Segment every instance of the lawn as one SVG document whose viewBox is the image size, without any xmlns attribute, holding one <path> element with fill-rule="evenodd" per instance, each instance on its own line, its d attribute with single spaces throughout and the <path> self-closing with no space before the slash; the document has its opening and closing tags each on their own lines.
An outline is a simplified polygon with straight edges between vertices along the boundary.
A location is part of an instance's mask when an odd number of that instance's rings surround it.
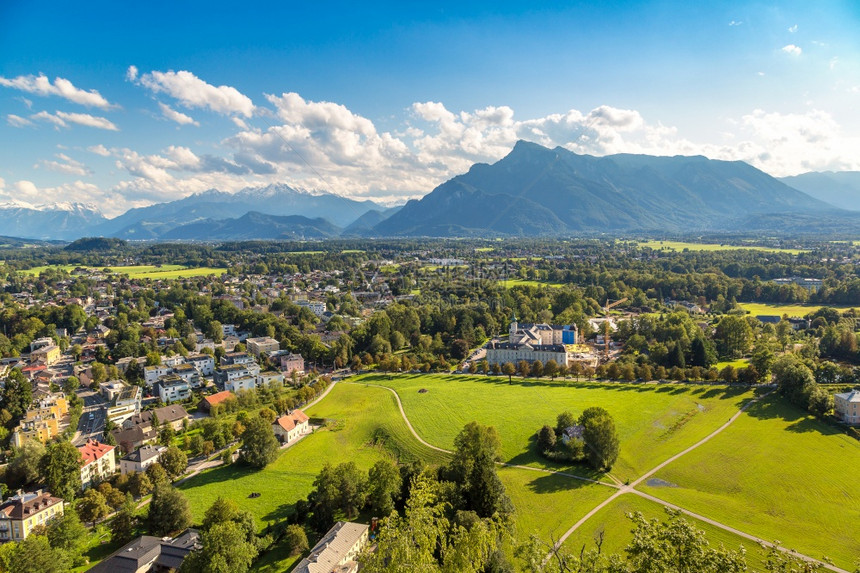
<svg viewBox="0 0 860 573">
<path fill-rule="evenodd" d="M 179 265 L 164 265 L 160 266 L 148 265 L 137 265 L 135 266 L 89 267 L 95 270 L 107 268 L 114 274 L 127 274 L 131 278 L 171 279 L 213 275 L 220 276 L 228 269 L 207 267 L 199 268 L 190 268 Z M 52 266 L 41 266 L 22 271 L 23 273 L 37 277 L 43 271 L 49 269 L 61 269 L 69 273 L 81 265 L 54 265 Z"/>
<path fill-rule="evenodd" d="M 584 546 L 586 550 L 595 548 L 595 540 L 601 531 L 604 535 L 602 549 L 603 554 L 622 553 L 632 538 L 633 522 L 626 517 L 626 513 L 640 512 L 648 519 L 656 518 L 664 522 L 668 517 L 662 505 L 633 494 L 624 494 L 602 509 L 586 522 L 566 540 L 563 546 L 565 551 L 577 555 Z M 747 563 L 751 571 L 764 571 L 762 560 L 763 552 L 759 546 L 746 539 L 688 516 L 683 517 L 695 527 L 705 532 L 707 540 L 711 547 L 722 546 L 730 550 L 737 550 L 741 545 L 745 546 Z"/>
<path fill-rule="evenodd" d="M 559 288 L 565 285 L 561 283 L 553 282 L 546 282 L 524 279 L 508 279 L 499 282 L 504 282 L 506 288 L 512 288 L 516 286 L 530 286 L 534 287 L 543 286 L 553 288 Z"/>
<path fill-rule="evenodd" d="M 394 396 L 386 390 L 339 383 L 325 399 L 307 411 L 310 416 L 335 420 L 329 426 L 305 438 L 281 453 L 277 460 L 262 470 L 254 470 L 241 464 L 215 468 L 198 475 L 179 486 L 189 498 L 195 523 L 200 523 L 205 512 L 218 495 L 229 495 L 241 508 L 251 511 L 257 519 L 260 526 L 286 517 L 296 500 L 306 497 L 312 489 L 313 482 L 325 463 L 336 464 L 345 461 L 353 461 L 365 470 L 381 458 L 394 456 L 403 459 L 420 458 L 431 463 L 445 460 L 444 455 L 429 449 L 414 440 L 397 410 Z M 253 492 L 262 493 L 260 497 L 252 500 L 248 497 Z"/>
<path fill-rule="evenodd" d="M 660 462 L 691 445 L 721 425 L 752 396 L 751 392 L 717 386 L 666 384 L 576 383 L 571 380 L 515 380 L 510 385 L 505 377 L 446 375 L 406 375 L 389 380 L 386 375 L 366 375 L 356 380 L 388 386 L 398 391 L 407 415 L 417 432 L 431 444 L 448 449 L 452 448 L 454 437 L 465 424 L 473 420 L 496 427 L 501 434 L 504 460 L 516 464 L 560 469 L 588 477 L 597 477 L 585 466 L 562 466 L 547 461 L 538 455 L 533 444 L 535 435 L 543 424 L 555 425 L 556 415 L 567 409 L 577 415 L 590 406 L 603 406 L 614 416 L 621 444 L 621 452 L 612 473 L 621 480 L 634 479 Z"/>
<path fill-rule="evenodd" d="M 750 359 L 745 358 L 729 361 L 724 361 L 718 362 L 715 366 L 716 370 L 721 370 L 727 366 L 731 366 L 736 369 L 740 369 L 745 368 L 749 366 Z"/>
<path fill-rule="evenodd" d="M 785 545 L 813 557 L 829 556 L 841 567 L 852 570 L 853 562 L 860 554 L 860 471 L 860 442 L 817 420 L 779 398 L 772 397 L 753 406 L 730 427 L 707 443 L 663 469 L 655 475 L 675 487 L 639 486 L 643 491 L 761 538 L 779 540 Z"/>
<path fill-rule="evenodd" d="M 690 251 L 712 251 L 735 250 L 752 250 L 766 252 L 787 253 L 796 255 L 806 251 L 798 249 L 765 247 L 752 245 L 736 245 L 709 243 L 698 243 L 674 241 L 663 241 L 652 240 L 648 241 L 637 241 L 638 245 L 643 248 L 647 247 L 656 250 L 664 249 L 674 251 L 682 251 L 686 249 Z"/>
<path fill-rule="evenodd" d="M 803 317 L 820 309 L 822 305 L 781 304 L 760 303 L 739 303 L 739 306 L 753 316 L 764 315 L 774 315 L 778 316 L 787 315 L 790 317 Z M 840 311 L 852 308 L 847 306 L 832 306 Z"/>
</svg>

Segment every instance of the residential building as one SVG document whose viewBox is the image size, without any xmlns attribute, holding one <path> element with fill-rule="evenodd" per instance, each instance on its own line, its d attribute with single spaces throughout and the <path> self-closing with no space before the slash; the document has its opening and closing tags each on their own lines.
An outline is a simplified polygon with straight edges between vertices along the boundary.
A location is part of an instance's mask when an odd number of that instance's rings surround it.
<svg viewBox="0 0 860 573">
<path fill-rule="evenodd" d="M 262 352 L 269 354 L 273 352 L 277 352 L 280 348 L 279 342 L 271 337 L 259 337 L 257 338 L 248 338 L 246 341 L 246 347 L 249 353 L 254 355 L 255 357 L 259 357 Z"/>
<path fill-rule="evenodd" d="M 7 499 L 0 507 L 0 542 L 13 541 L 20 541 L 26 538 L 35 527 L 45 525 L 51 520 L 64 514 L 64 507 L 63 500 L 41 490 L 35 492 L 27 493 L 20 493 Z"/>
<path fill-rule="evenodd" d="M 254 379 L 254 384 L 256 387 L 256 378 L 260 371 L 260 367 L 255 363 L 251 364 L 234 364 L 222 365 L 219 369 L 215 370 L 214 377 L 215 384 L 220 388 L 227 389 L 228 383 L 241 378 L 250 378 Z"/>
<path fill-rule="evenodd" d="M 309 417 L 300 410 L 297 409 L 277 419 L 273 424 L 274 433 L 281 443 L 287 443 L 304 434 L 309 431 Z"/>
<path fill-rule="evenodd" d="M 195 388 L 201 386 L 201 376 L 199 371 L 194 365 L 186 363 L 177 365 L 173 369 L 172 374 L 178 376 L 184 380 L 190 385 Z"/>
<path fill-rule="evenodd" d="M 144 379 L 148 387 L 156 383 L 158 379 L 171 373 L 171 367 L 164 365 L 158 365 L 154 366 L 146 366 L 144 369 Z"/>
<path fill-rule="evenodd" d="M 157 462 L 162 452 L 168 449 L 163 446 L 145 445 L 121 458 L 120 463 L 120 471 L 121 475 L 125 475 L 135 472 L 143 472 L 151 465 Z"/>
<path fill-rule="evenodd" d="M 68 405 L 65 398 L 61 393 L 47 395 L 40 400 L 35 407 L 28 410 L 13 433 L 12 438 L 12 445 L 19 448 L 28 441 L 35 440 L 45 443 L 58 435 L 62 429 L 63 418 L 68 412 Z"/>
<path fill-rule="evenodd" d="M 270 365 L 284 372 L 285 376 L 290 376 L 294 370 L 299 373 L 304 373 L 305 369 L 305 365 L 303 357 L 299 354 L 294 353 L 287 351 L 280 351 L 269 356 Z"/>
<path fill-rule="evenodd" d="M 192 387 L 186 380 L 174 374 L 170 374 L 159 379 L 155 386 L 158 395 L 162 402 L 167 403 L 181 401 L 190 398 L 192 394 Z"/>
<path fill-rule="evenodd" d="M 133 386 L 125 385 L 113 398 L 107 409 L 107 419 L 118 425 L 122 424 L 126 420 L 139 413 L 141 408 L 142 389 L 138 386 Z"/>
<path fill-rule="evenodd" d="M 81 478 L 82 488 L 85 489 L 91 485 L 94 481 L 100 481 L 106 479 L 115 473 L 116 469 L 116 462 L 114 453 L 115 447 L 94 440 L 88 439 L 85 445 L 77 447 L 82 457 Z"/>
<path fill-rule="evenodd" d="M 49 366 L 53 364 L 59 360 L 61 356 L 61 352 L 59 347 L 53 344 L 41 347 L 40 347 L 35 350 L 31 351 L 30 357 L 31 363 L 42 362 Z"/>
<path fill-rule="evenodd" d="M 368 525 L 349 522 L 337 522 L 311 550 L 310 555 L 298 563 L 292 573 L 329 573 L 335 571 L 339 573 L 355 573 L 358 569 L 356 558 L 367 543 L 369 527 Z"/>
<path fill-rule="evenodd" d="M 245 352 L 233 352 L 225 354 L 220 361 L 222 367 L 226 365 L 236 365 L 234 364 L 245 365 L 256 364 L 256 360 L 252 356 Z"/>
<path fill-rule="evenodd" d="M 118 446 L 123 453 L 129 453 L 147 444 L 155 442 L 157 438 L 157 431 L 150 426 L 143 426 L 135 425 L 127 428 L 123 427 L 115 428 L 111 433 Z"/>
<path fill-rule="evenodd" d="M 192 365 L 199 371 L 202 376 L 209 376 L 214 373 L 215 365 L 214 358 L 212 355 L 204 354 L 199 354 L 197 355 L 191 355 L 185 358 L 186 363 Z"/>
<path fill-rule="evenodd" d="M 846 393 L 834 394 L 834 410 L 837 416 L 844 422 L 851 425 L 860 425 L 860 389 L 855 389 Z"/>
<path fill-rule="evenodd" d="M 232 337 L 237 336 L 236 326 L 233 324 L 222 324 L 222 331 L 223 337 Z"/>
<path fill-rule="evenodd" d="M 181 364 L 185 364 L 185 358 L 179 354 L 175 354 L 177 355 L 166 357 L 162 357 L 161 361 L 161 365 L 165 366 L 169 368 L 174 368 Z"/>
<path fill-rule="evenodd" d="M 153 413 L 158 421 L 159 425 L 170 424 L 174 431 L 178 431 L 182 429 L 183 420 L 186 420 L 189 416 L 186 410 L 180 405 L 170 405 L 154 409 Z"/>
<path fill-rule="evenodd" d="M 90 569 L 89 573 L 143 573 L 179 570 L 184 559 L 190 552 L 201 549 L 198 531 L 189 528 L 181 535 L 173 539 L 150 536 L 141 536 L 125 545 Z"/>
<path fill-rule="evenodd" d="M 31 353 L 41 348 L 47 347 L 55 345 L 54 340 L 49 337 L 45 337 L 33 340 L 30 344 L 30 349 Z"/>
<path fill-rule="evenodd" d="M 326 311 L 326 304 L 323 302 L 319 302 L 303 300 L 296 301 L 297 306 L 308 308 L 312 312 L 317 316 L 321 318 Z"/>
<path fill-rule="evenodd" d="M 283 372 L 265 371 L 267 372 L 262 372 L 256 377 L 257 387 L 269 387 L 273 385 L 282 386 L 284 385 L 285 379 Z"/>
<path fill-rule="evenodd" d="M 558 365 L 567 365 L 569 361 L 569 355 L 565 345 L 578 343 L 578 328 L 574 325 L 520 324 L 513 317 L 509 330 L 509 342 L 489 342 L 486 346 L 486 358 L 489 364 L 503 364 L 507 362 L 515 363 L 522 361 L 532 362 L 539 360 L 544 363 L 553 359 Z"/>
<path fill-rule="evenodd" d="M 211 412 L 212 407 L 221 403 L 227 399 L 235 396 L 231 391 L 222 391 L 203 398 L 198 405 L 199 409 L 207 413 Z"/>
</svg>

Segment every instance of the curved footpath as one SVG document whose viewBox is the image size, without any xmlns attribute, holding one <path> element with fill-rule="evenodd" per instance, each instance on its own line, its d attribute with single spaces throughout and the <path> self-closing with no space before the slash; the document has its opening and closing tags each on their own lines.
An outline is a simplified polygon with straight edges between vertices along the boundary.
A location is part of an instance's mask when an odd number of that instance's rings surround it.
<svg viewBox="0 0 860 573">
<path fill-rule="evenodd" d="M 565 540 L 594 515 L 621 495 L 630 493 L 677 511 L 706 523 L 767 547 L 773 547 L 785 553 L 822 566 L 831 571 L 838 573 L 851 573 L 846 570 L 778 545 L 660 499 L 652 495 L 636 490 L 635 487 L 669 464 L 706 443 L 726 429 L 734 422 L 752 405 L 773 393 L 773 390 L 748 402 L 724 424 L 707 436 L 688 448 L 659 464 L 628 485 L 621 485 L 614 476 L 609 476 L 615 483 L 608 483 L 563 472 L 501 462 L 497 462 L 498 465 L 532 471 L 559 475 L 616 489 L 612 495 L 592 509 L 563 534 L 554 545 L 544 562 L 548 561 L 557 550 L 561 547 Z M 385 389 L 394 395 L 402 417 L 412 435 L 423 445 L 433 450 L 449 454 L 454 452 L 433 445 L 424 440 L 416 431 L 407 417 L 398 393 L 393 388 L 376 384 L 357 382 L 348 383 Z M 334 382 L 325 392 L 310 405 L 322 399 L 333 388 Z"/>
</svg>

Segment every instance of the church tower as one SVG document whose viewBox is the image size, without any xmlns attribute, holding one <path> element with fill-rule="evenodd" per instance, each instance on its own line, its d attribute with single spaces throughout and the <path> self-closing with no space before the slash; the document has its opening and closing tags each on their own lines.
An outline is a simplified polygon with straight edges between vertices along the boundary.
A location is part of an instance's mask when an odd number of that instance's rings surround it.
<svg viewBox="0 0 860 573">
<path fill-rule="evenodd" d="M 518 325 L 516 317 L 514 313 L 512 313 L 510 326 L 509 333 L 509 341 L 513 343 L 518 329 Z"/>
</svg>

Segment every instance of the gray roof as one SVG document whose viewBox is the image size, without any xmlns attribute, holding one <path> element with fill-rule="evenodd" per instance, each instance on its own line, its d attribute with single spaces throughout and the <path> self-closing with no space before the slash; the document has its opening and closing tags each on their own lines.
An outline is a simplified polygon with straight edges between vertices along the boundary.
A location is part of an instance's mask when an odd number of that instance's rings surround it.
<svg viewBox="0 0 860 573">
<path fill-rule="evenodd" d="M 145 445 L 121 459 L 137 463 L 143 463 L 151 459 L 160 455 L 162 449 L 167 449 L 151 445 Z"/>
<path fill-rule="evenodd" d="M 838 397 L 848 402 L 853 403 L 857 402 L 860 403 L 860 390 L 855 389 L 847 393 L 835 394 L 835 397 Z"/>
<path fill-rule="evenodd" d="M 88 571 L 96 573 L 134 573 L 141 569 L 148 570 L 154 565 L 164 568 L 171 569 L 178 568 L 185 556 L 197 547 L 199 533 L 195 530 L 189 529 L 181 535 L 173 539 L 148 536 L 142 536 L 127 544 Z"/>
<path fill-rule="evenodd" d="M 169 405 L 163 407 L 154 409 L 153 411 L 160 424 L 167 422 L 173 422 L 188 417 L 187 411 L 181 405 Z"/>
<path fill-rule="evenodd" d="M 313 548 L 309 556 L 304 559 L 293 569 L 293 573 L 329 573 L 337 568 L 338 564 L 368 530 L 369 525 L 350 522 L 337 522 Z"/>
</svg>

